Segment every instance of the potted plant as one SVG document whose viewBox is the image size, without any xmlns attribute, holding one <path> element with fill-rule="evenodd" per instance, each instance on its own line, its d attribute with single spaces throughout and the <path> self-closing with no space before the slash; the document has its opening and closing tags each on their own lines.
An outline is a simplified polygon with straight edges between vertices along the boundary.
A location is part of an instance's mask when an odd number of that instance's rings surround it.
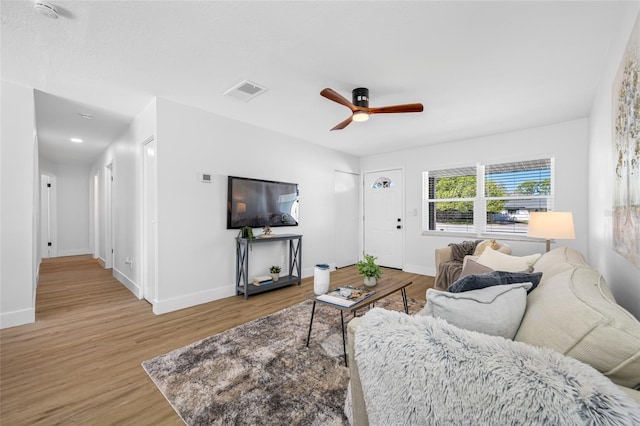
<svg viewBox="0 0 640 426">
<path fill-rule="evenodd" d="M 359 273 L 364 276 L 364 284 L 367 286 L 372 287 L 376 285 L 376 280 L 382 276 L 382 270 L 378 265 L 374 263 L 377 258 L 373 256 L 363 253 L 364 259 L 356 263 L 357 268 Z"/>
<path fill-rule="evenodd" d="M 249 240 L 249 246 L 252 251 L 252 242 L 255 237 L 254 236 L 252 228 L 248 226 L 245 226 L 240 229 L 238 234 L 237 237 L 238 241 L 241 238 L 245 238 Z"/>
<path fill-rule="evenodd" d="M 274 265 L 270 267 L 270 271 L 272 278 L 274 282 L 278 281 L 280 272 L 281 271 L 281 267 L 276 265 Z"/>
</svg>

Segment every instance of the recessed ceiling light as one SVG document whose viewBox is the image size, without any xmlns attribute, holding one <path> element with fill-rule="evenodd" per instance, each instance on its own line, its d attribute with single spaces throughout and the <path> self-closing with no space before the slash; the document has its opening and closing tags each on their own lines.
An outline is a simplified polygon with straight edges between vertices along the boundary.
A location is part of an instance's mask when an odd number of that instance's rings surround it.
<svg viewBox="0 0 640 426">
<path fill-rule="evenodd" d="M 52 4 L 45 1 L 39 0 L 34 0 L 34 9 L 38 14 L 54 19 L 58 19 L 58 13 L 56 7 Z"/>
<path fill-rule="evenodd" d="M 85 119 L 92 119 L 94 116 L 90 114 L 86 113 L 78 113 L 79 116 Z"/>
<path fill-rule="evenodd" d="M 70 142 L 71 141 L 75 143 L 82 143 L 83 141 L 82 139 L 76 138 L 70 138 Z"/>
</svg>

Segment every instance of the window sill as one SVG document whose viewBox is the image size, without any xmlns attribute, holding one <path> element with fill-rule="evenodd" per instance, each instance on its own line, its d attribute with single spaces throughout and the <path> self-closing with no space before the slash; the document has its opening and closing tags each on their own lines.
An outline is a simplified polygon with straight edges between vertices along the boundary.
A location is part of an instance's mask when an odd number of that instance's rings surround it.
<svg viewBox="0 0 640 426">
<path fill-rule="evenodd" d="M 492 239 L 503 241 L 532 242 L 538 243 L 547 241 L 545 239 L 530 237 L 523 235 L 495 234 L 488 233 L 479 235 L 474 233 L 448 232 L 444 231 L 422 231 L 422 236 L 437 237 L 443 237 L 467 239 L 481 240 Z"/>
</svg>

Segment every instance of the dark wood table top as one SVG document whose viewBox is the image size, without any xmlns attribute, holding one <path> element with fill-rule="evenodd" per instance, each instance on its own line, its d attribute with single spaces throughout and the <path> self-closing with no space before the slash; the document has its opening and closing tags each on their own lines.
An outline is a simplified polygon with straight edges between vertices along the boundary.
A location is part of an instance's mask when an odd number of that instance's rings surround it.
<svg viewBox="0 0 640 426">
<path fill-rule="evenodd" d="M 374 303 L 395 292 L 403 289 L 412 284 L 411 280 L 398 277 L 383 277 L 377 280 L 376 286 L 366 288 L 370 290 L 375 291 L 375 293 L 358 303 L 349 307 L 345 307 L 317 299 L 317 295 L 313 294 L 308 297 L 326 305 L 339 309 L 340 309 L 346 312 L 352 313 Z M 358 284 L 349 284 L 354 287 L 364 288 L 362 281 Z M 330 290 L 339 287 L 343 287 L 346 285 L 342 285 L 338 286 L 332 286 Z"/>
</svg>

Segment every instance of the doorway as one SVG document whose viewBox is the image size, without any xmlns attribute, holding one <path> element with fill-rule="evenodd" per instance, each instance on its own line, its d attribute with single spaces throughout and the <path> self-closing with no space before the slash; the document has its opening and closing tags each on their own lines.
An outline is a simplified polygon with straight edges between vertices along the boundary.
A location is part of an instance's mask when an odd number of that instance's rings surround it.
<svg viewBox="0 0 640 426">
<path fill-rule="evenodd" d="M 359 210 L 359 175 L 354 173 L 337 171 L 334 172 L 334 181 L 335 223 L 334 227 L 335 255 L 336 268 L 338 268 L 355 264 L 358 260 Z"/>
<path fill-rule="evenodd" d="M 114 244 L 113 207 L 113 163 L 109 163 L 105 168 L 105 269 L 109 269 L 113 268 L 114 262 Z"/>
<path fill-rule="evenodd" d="M 404 192 L 403 171 L 399 169 L 388 170 L 365 173 L 363 177 L 364 221 L 364 252 L 377 258 L 376 263 L 382 266 L 393 268 L 402 269 L 403 265 L 404 215 Z"/>
<path fill-rule="evenodd" d="M 93 258 L 99 258 L 100 242 L 100 204 L 99 199 L 100 197 L 99 174 L 97 171 L 93 177 L 93 204 L 92 202 L 93 208 L 92 216 L 93 222 Z"/>
</svg>

